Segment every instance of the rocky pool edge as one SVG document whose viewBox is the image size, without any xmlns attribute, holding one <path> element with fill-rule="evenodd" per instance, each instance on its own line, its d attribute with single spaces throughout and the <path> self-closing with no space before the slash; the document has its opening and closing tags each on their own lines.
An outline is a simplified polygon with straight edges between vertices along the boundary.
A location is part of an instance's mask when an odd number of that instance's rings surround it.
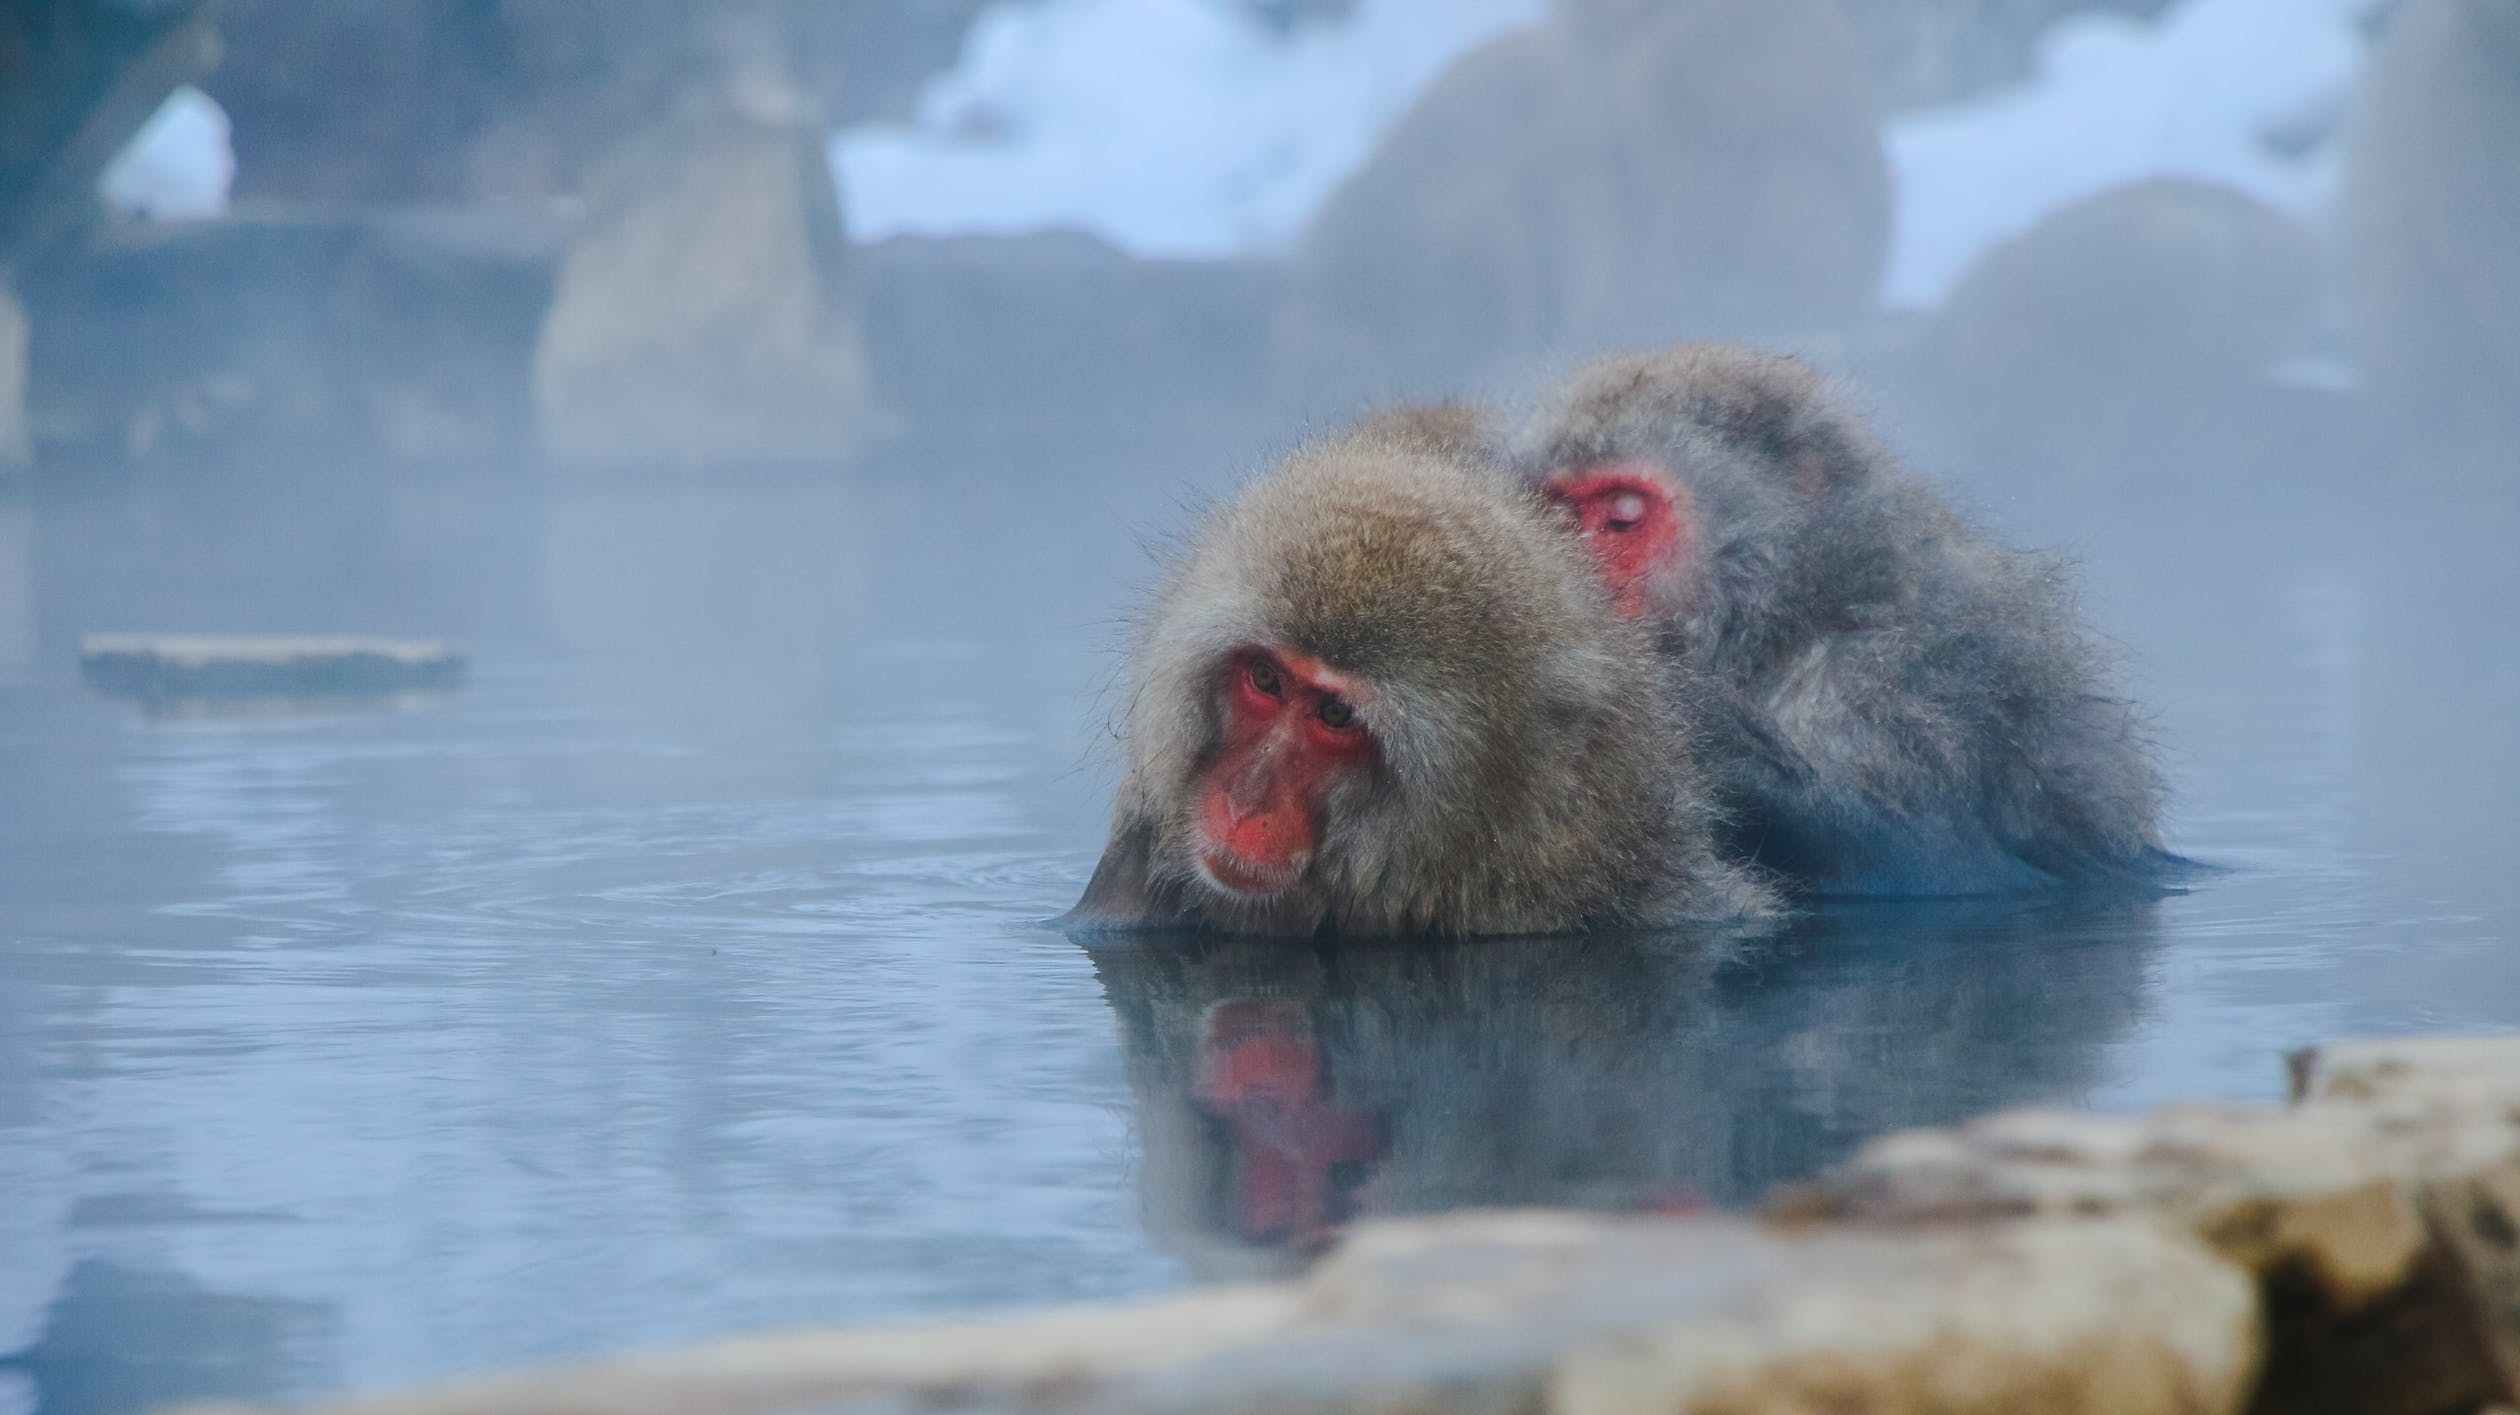
<svg viewBox="0 0 2520 1415">
<path fill-rule="evenodd" d="M 2520 1037 L 2350 1041 L 2293 1054 L 2285 1106 L 2181 1105 L 2126 1116 L 2037 1109 L 2004 1111 L 1954 1128 L 1895 1132 L 1743 1216 L 1639 1217 L 1519 1209 L 1364 1224 L 1303 1277 L 1277 1284 L 1203 1289 L 1154 1301 L 1061 1307 L 985 1320 L 800 1331 L 310 1406 L 189 1406 L 192 1415 L 297 1409 L 336 1415 L 545 1415 L 882 1410 L 1773 1412 L 2368 1412 L 2457 1415 L 2520 1404 Z"/>
</svg>

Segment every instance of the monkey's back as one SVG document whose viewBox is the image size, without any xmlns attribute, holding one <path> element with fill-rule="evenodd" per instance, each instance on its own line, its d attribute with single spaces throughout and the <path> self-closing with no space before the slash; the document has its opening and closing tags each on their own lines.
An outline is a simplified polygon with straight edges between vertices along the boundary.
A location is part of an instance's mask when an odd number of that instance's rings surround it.
<svg viewBox="0 0 2520 1415">
<path fill-rule="evenodd" d="M 1991 894 L 2055 884 L 2123 883 L 2159 878 L 2174 861 L 2159 847 L 2157 823 L 2163 791 L 2140 714 L 2119 683 L 2122 666 L 2082 621 L 2068 566 L 2058 558 L 1997 547 L 1912 474 L 1894 470 L 1852 497 L 1815 529 L 1823 569 L 1868 587 L 1760 672 L 1738 676 L 1731 748 L 1719 758 L 1735 847 L 1814 893 L 1882 896 Z"/>
</svg>

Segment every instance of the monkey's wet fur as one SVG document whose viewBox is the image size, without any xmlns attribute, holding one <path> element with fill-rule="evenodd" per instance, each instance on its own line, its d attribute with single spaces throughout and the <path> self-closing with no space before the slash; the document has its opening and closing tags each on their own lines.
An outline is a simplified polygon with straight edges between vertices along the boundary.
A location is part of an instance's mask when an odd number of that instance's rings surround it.
<svg viewBox="0 0 2520 1415">
<path fill-rule="evenodd" d="M 1882 448 L 1813 373 L 1793 361 L 1720 346 L 1689 346 L 1585 369 L 1517 435 L 1494 435 L 1476 410 L 1457 407 L 1390 411 L 1298 451 L 1212 515 L 1185 546 L 1137 627 L 1122 725 L 1127 760 L 1109 844 L 1069 928 L 1187 927 L 1293 936 L 1534 933 L 1753 918 L 1813 895 L 1949 896 L 2088 885 L 2154 887 L 2186 869 L 2157 839 L 2161 787 L 2135 708 L 2111 687 L 2110 661 L 2079 621 L 2062 565 L 1993 546 Z"/>
</svg>

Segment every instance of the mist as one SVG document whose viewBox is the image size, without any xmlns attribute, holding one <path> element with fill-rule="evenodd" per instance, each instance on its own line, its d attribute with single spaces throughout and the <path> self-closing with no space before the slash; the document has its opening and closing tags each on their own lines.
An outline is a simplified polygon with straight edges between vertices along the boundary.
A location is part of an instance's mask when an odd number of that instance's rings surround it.
<svg viewBox="0 0 2520 1415">
<path fill-rule="evenodd" d="M 2520 1027 L 2520 888 L 2509 865 L 2520 722 L 2520 7 L 2507 0 L 1480 0 L 746 0 L 741 5 L 83 0 L 0 8 L 0 1194 L 0 1415 L 360 1389 L 762 1328 L 1144 1293 L 1295 1265 L 1347 1217 L 1505 1203 L 1742 1203 L 1884 1131 L 2023 1101 L 2101 1107 L 2272 1094 L 2275 1050 L 2341 1035 Z M 2217 870 L 2164 899 L 1827 911 L 1763 933 L 1320 957 L 1193 941 L 1085 949 L 1042 923 L 1075 902 L 1108 827 L 1118 671 L 1163 548 L 1274 456 L 1393 399 L 1472 396 L 1512 417 L 1587 358 L 1703 338 L 1793 352 L 1839 380 L 1890 444 L 2004 543 L 2071 553 L 2088 615 L 2123 653 L 2173 786 L 2169 844 Z M 460 651 L 462 685 L 396 693 L 118 694 L 82 675 L 82 641 L 99 633 L 386 636 Z M 1315 1057 L 1319 1185 L 1255 1198 L 1250 1137 L 1199 1081 L 1224 1019 Z"/>
</svg>

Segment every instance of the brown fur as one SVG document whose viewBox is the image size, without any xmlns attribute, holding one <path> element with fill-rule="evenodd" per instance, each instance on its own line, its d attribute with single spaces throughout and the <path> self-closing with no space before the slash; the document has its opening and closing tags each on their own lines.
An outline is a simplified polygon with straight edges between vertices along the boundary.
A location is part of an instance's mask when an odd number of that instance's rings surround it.
<svg viewBox="0 0 2520 1415">
<path fill-rule="evenodd" d="M 1467 460 L 1483 459 L 1491 454 L 1493 432 L 1484 411 L 1475 405 L 1456 401 L 1400 406 L 1373 413 L 1357 423 L 1353 433 L 1360 439 L 1391 441 L 1441 456 Z"/>
<path fill-rule="evenodd" d="M 2152 877 L 2169 860 L 2156 843 L 2160 788 L 2133 708 L 2116 692 L 2106 654 L 2080 621 L 2062 565 L 1995 547 L 1889 453 L 1810 370 L 1793 361 L 1717 345 L 1605 361 L 1574 378 L 1514 448 L 1515 463 L 1532 483 L 1564 469 L 1640 457 L 1658 463 L 1685 484 L 1701 522 L 1698 553 L 1656 588 L 1646 613 L 1675 669 L 1712 683 L 1710 757 L 1737 850 L 1815 891 L 1878 894 L 1984 894 L 2050 882 Z"/>
<path fill-rule="evenodd" d="M 1656 672 L 1644 633 L 1613 617 L 1577 541 L 1528 491 L 1435 449 L 1404 418 L 1302 449 L 1204 524 L 1145 619 L 1136 648 L 1125 728 L 1128 774 L 1118 796 L 1112 843 L 1074 921 L 1108 926 L 1195 923 L 1258 933 L 1464 934 L 1559 931 L 1590 923 L 1645 923 L 1756 912 L 1769 903 L 1761 887 L 1713 854 L 1713 823 L 1687 745 L 1677 681 Z M 1319 848 L 1300 883 L 1262 908 L 1247 907 L 1201 884 L 1190 861 L 1198 786 L 1220 750 L 1220 675 L 1232 654 L 1256 644 L 1296 649 L 1371 685 L 1356 706 L 1378 746 L 1372 764 L 1331 790 Z"/>
</svg>

